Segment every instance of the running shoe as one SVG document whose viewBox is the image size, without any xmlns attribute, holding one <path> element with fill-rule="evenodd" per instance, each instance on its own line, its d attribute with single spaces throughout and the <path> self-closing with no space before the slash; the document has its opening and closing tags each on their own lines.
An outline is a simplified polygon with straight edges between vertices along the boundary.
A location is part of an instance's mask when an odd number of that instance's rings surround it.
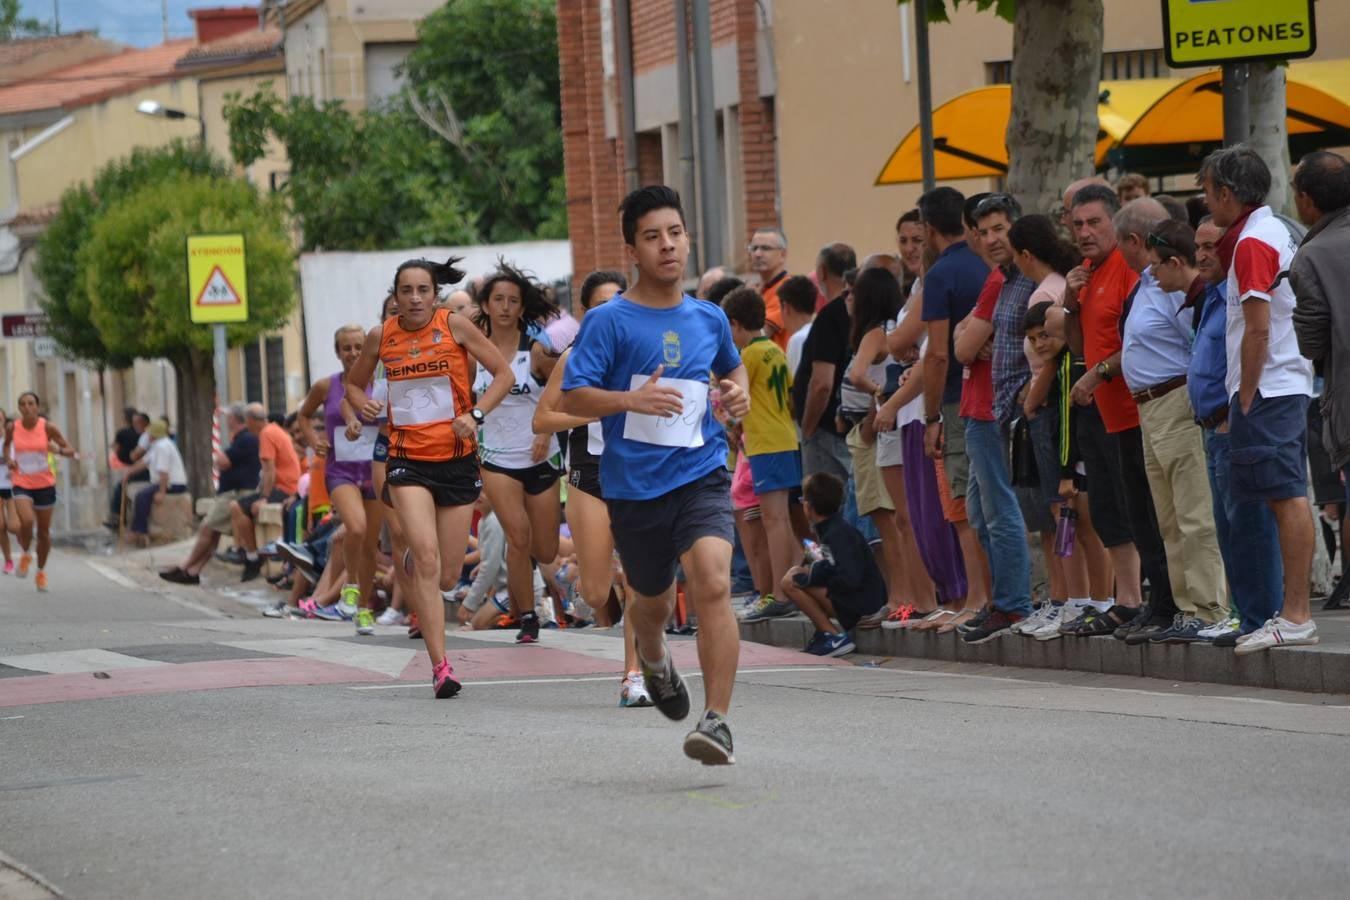
<svg viewBox="0 0 1350 900">
<path fill-rule="evenodd" d="M 313 556 L 306 546 L 300 543 L 277 542 L 276 548 L 279 555 L 297 569 L 313 584 L 318 582 L 321 571 L 317 567 Z"/>
<path fill-rule="evenodd" d="M 433 687 L 435 699 L 445 699 L 453 697 L 461 690 L 461 684 L 454 677 L 453 670 L 447 659 L 443 660 L 433 668 Z"/>
<path fill-rule="evenodd" d="M 318 618 L 328 621 L 343 621 L 346 617 L 343 616 L 336 603 L 325 606 L 316 606 L 314 610 L 314 615 Z"/>
<path fill-rule="evenodd" d="M 679 721 L 687 717 L 689 710 L 689 696 L 684 682 L 675 670 L 668 646 L 663 646 L 665 662 L 659 671 L 652 669 L 639 652 L 638 656 L 645 685 L 657 709 L 669 719 Z"/>
<path fill-rule="evenodd" d="M 401 611 L 391 607 L 387 607 L 376 619 L 376 624 L 384 626 L 399 626 L 408 624 L 408 621 Z"/>
<path fill-rule="evenodd" d="M 263 565 L 263 561 L 260 556 L 259 558 L 252 560 L 245 559 L 241 575 L 240 582 L 243 583 L 256 579 L 261 573 Z"/>
<path fill-rule="evenodd" d="M 418 639 L 422 637 L 420 626 L 417 615 L 414 613 L 409 616 L 407 635 L 409 639 Z"/>
<path fill-rule="evenodd" d="M 515 639 L 516 644 L 537 644 L 539 640 L 539 633 L 540 623 L 537 615 L 533 613 L 525 613 L 520 618 L 520 628 Z"/>
<path fill-rule="evenodd" d="M 337 605 L 344 618 L 351 619 L 357 615 L 360 601 L 360 590 L 356 584 L 347 584 L 342 587 Z"/>
<path fill-rule="evenodd" d="M 695 727 L 686 737 L 683 746 L 685 755 L 706 765 L 727 765 L 734 764 L 732 735 L 724 716 L 708 710 Z"/>
<path fill-rule="evenodd" d="M 1066 606 L 1061 605 L 1057 606 L 1050 604 L 1052 608 L 1043 616 L 1039 624 L 1032 628 L 1023 627 L 1022 634 L 1043 642 L 1058 639 L 1061 635 L 1060 627 L 1063 611 Z"/>
<path fill-rule="evenodd" d="M 794 603 L 779 601 L 770 594 L 761 598 L 754 609 L 745 616 L 742 621 L 752 622 L 789 616 L 797 611 Z"/>
<path fill-rule="evenodd" d="M 1282 646 L 1311 645 L 1319 643 L 1316 625 L 1311 619 L 1303 624 L 1296 624 L 1279 616 L 1266 622 L 1261 628 L 1238 640 L 1234 650 L 1237 655 L 1244 655 Z"/>
<path fill-rule="evenodd" d="M 963 641 L 968 644 L 976 644 L 983 643 L 996 637 L 1001 634 L 1022 617 L 1018 614 L 995 609 L 986 617 L 985 621 L 980 627 L 966 631 L 962 637 Z"/>
<path fill-rule="evenodd" d="M 653 703 L 652 699 L 646 688 L 642 672 L 628 672 L 622 681 L 619 706 L 623 708 L 652 707 Z"/>
<path fill-rule="evenodd" d="M 16 575 L 21 578 L 27 577 L 33 558 L 31 554 L 24 552 L 21 556 Z"/>
<path fill-rule="evenodd" d="M 1028 616 L 1009 627 L 1010 634 L 1028 634 L 1042 623 L 1045 617 L 1053 607 L 1052 602 L 1047 600 L 1035 606 L 1032 613 Z"/>
<path fill-rule="evenodd" d="M 744 596 L 743 602 L 733 600 L 733 612 L 737 619 L 742 619 L 752 611 L 759 603 L 761 599 L 761 595 L 753 592 Z"/>
<path fill-rule="evenodd" d="M 375 634 L 375 617 L 371 610 L 363 608 L 358 610 L 355 618 L 356 624 L 356 632 L 358 635 L 367 636 Z"/>
<path fill-rule="evenodd" d="M 231 547 L 224 551 L 219 551 L 215 553 L 215 557 L 220 561 L 232 564 L 242 564 L 245 560 L 245 555 L 244 551 L 236 547 Z"/>
<path fill-rule="evenodd" d="M 805 653 L 825 657 L 838 657 L 846 655 L 855 651 L 856 647 L 846 632 L 830 633 L 816 631 L 812 640 L 805 649 Z"/>
<path fill-rule="evenodd" d="M 1236 646 L 1235 638 L 1241 633 L 1240 619 L 1234 615 L 1230 616 L 1216 623 L 1207 626 L 1201 629 L 1198 634 L 1202 641 L 1215 641 L 1227 635 L 1234 635 L 1234 641 L 1227 646 Z"/>
<path fill-rule="evenodd" d="M 44 592 L 48 591 L 48 582 L 46 573 L 42 570 L 38 570 L 35 575 L 35 587 L 40 592 Z"/>
<path fill-rule="evenodd" d="M 171 583 L 194 586 L 200 584 L 200 576 L 195 574 L 188 573 L 180 567 L 175 567 L 168 570 L 162 571 L 158 573 L 160 578 Z"/>
<path fill-rule="evenodd" d="M 306 597 L 298 601 L 297 606 L 301 614 L 304 618 L 311 619 L 316 618 L 318 607 L 316 602 L 312 598 Z"/>
<path fill-rule="evenodd" d="M 4 575 L 10 575 L 14 574 L 15 568 L 14 564 L 12 560 L 7 560 L 4 564 L 2 571 Z"/>
<path fill-rule="evenodd" d="M 264 608 L 261 614 L 265 617 L 274 618 L 287 618 L 287 607 L 285 601 L 279 601 Z"/>
</svg>

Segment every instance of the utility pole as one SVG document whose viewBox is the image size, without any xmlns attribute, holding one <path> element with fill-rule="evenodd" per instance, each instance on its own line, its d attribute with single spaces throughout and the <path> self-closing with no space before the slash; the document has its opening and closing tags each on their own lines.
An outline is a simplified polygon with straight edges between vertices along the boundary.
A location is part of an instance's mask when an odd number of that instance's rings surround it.
<svg viewBox="0 0 1350 900">
<path fill-rule="evenodd" d="M 709 268 L 722 264 L 725 249 L 723 235 L 723 193 L 717 143 L 717 127 L 714 92 L 711 35 L 710 0 L 692 0 L 693 41 L 698 129 L 698 173 L 701 192 L 702 228 L 700 243 L 703 249 L 701 265 Z"/>
<path fill-rule="evenodd" d="M 169 23 L 168 0 L 161 0 L 162 16 L 162 24 L 163 40 L 165 44 L 169 41 Z"/>
</svg>

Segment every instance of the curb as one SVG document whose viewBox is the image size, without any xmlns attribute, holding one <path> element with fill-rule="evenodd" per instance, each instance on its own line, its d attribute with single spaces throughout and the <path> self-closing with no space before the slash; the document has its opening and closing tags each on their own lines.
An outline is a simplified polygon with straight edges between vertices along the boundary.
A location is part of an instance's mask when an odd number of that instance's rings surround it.
<svg viewBox="0 0 1350 900">
<path fill-rule="evenodd" d="M 967 645 L 956 635 L 878 629 L 855 632 L 854 639 L 860 654 L 1015 667 L 1073 671 L 1163 679 L 1174 682 L 1201 682 L 1316 693 L 1350 693 L 1350 648 L 1342 650 L 1318 646 L 1291 647 L 1240 657 L 1230 651 L 1202 645 L 1171 644 L 1130 646 L 1111 637 L 1069 637 L 1043 642 L 1009 633 L 982 644 Z M 788 648 L 804 648 L 814 629 L 803 616 L 749 623 L 738 623 L 742 640 Z"/>
<path fill-rule="evenodd" d="M 16 900 L 47 900 L 64 896 L 57 888 L 37 874 L 0 852 L 0 897 Z"/>
</svg>

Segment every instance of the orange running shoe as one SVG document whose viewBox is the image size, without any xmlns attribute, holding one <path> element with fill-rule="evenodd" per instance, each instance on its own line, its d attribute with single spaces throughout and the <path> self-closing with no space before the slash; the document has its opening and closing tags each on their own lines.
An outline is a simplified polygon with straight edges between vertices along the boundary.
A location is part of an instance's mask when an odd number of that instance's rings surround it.
<svg viewBox="0 0 1350 900">
<path fill-rule="evenodd" d="M 33 558 L 31 554 L 27 553 L 23 553 L 20 558 L 17 574 L 19 578 L 27 577 Z"/>
<path fill-rule="evenodd" d="M 409 616 L 408 633 L 408 639 L 414 639 L 422 638 L 420 627 L 417 615 L 414 613 Z"/>
<path fill-rule="evenodd" d="M 46 592 L 48 588 L 47 574 L 42 570 L 36 571 L 35 580 L 35 585 L 37 590 L 41 592 Z"/>
</svg>

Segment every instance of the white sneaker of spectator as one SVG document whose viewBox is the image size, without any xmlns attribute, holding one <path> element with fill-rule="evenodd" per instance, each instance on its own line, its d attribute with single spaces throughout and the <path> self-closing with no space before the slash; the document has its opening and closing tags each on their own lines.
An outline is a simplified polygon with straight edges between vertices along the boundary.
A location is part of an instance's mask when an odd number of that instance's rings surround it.
<svg viewBox="0 0 1350 900">
<path fill-rule="evenodd" d="M 1040 625 L 1053 604 L 1047 600 L 1036 606 L 1030 615 L 1012 624 L 1009 628 L 1010 633 L 1017 634 L 1028 634 Z"/>
<path fill-rule="evenodd" d="M 1067 608 L 1067 604 L 1057 606 L 1050 604 L 1051 608 L 1041 620 L 1034 629 L 1024 629 L 1023 634 L 1028 635 L 1039 641 L 1047 641 L 1057 639 L 1061 636 L 1060 627 L 1063 611 Z"/>
<path fill-rule="evenodd" d="M 1236 632 L 1240 630 L 1240 619 L 1234 614 L 1225 619 L 1201 629 L 1197 635 L 1203 640 L 1213 640 L 1219 637 Z"/>
<path fill-rule="evenodd" d="M 1311 619 L 1305 624 L 1297 624 L 1279 617 L 1268 621 L 1260 628 L 1241 639 L 1235 648 L 1235 654 L 1244 655 L 1282 646 L 1313 645 L 1319 642 L 1315 623 Z"/>
</svg>

